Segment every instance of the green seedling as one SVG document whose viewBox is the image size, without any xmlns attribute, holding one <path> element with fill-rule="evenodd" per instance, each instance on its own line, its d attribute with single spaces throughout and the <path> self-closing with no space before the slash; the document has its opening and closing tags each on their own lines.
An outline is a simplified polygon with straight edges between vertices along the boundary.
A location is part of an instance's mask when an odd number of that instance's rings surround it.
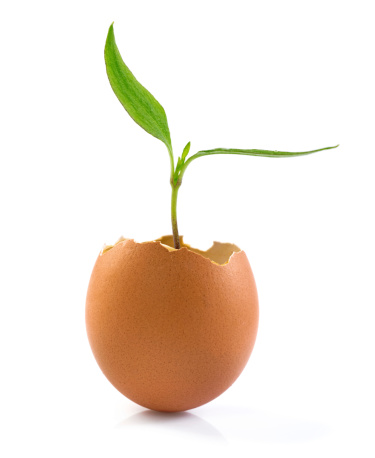
<svg viewBox="0 0 375 458">
<path fill-rule="evenodd" d="M 176 249 L 180 249 L 180 243 L 177 220 L 177 198 L 184 174 L 190 163 L 200 157 L 219 154 L 230 154 L 276 158 L 301 156 L 335 148 L 339 145 L 301 152 L 289 152 L 252 149 L 218 148 L 200 151 L 187 158 L 190 150 L 190 143 L 189 141 L 175 164 L 171 138 L 166 115 L 164 109 L 148 90 L 139 83 L 122 59 L 116 43 L 112 24 L 109 29 L 105 47 L 105 61 L 107 73 L 113 91 L 125 109 L 135 122 L 147 132 L 163 142 L 166 146 L 170 157 L 170 182 L 172 190 L 171 203 L 171 217 L 174 245 Z"/>
</svg>

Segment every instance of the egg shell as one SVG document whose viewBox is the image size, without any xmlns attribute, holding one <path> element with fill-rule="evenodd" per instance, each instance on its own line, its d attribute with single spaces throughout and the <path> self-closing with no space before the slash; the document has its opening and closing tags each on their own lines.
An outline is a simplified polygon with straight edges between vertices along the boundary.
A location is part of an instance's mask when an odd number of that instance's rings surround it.
<svg viewBox="0 0 375 458">
<path fill-rule="evenodd" d="M 174 250 L 171 236 L 165 236 L 156 241 L 139 243 L 131 239 L 125 239 L 103 251 L 98 257 L 91 276 L 86 301 L 86 327 L 91 348 L 98 364 L 109 381 L 125 396 L 140 405 L 153 410 L 171 412 L 188 410 L 204 404 L 217 397 L 233 384 L 244 368 L 251 354 L 257 334 L 259 312 L 257 291 L 252 271 L 245 253 L 234 245 L 215 243 L 207 252 L 196 250 L 182 242 L 182 249 Z"/>
</svg>

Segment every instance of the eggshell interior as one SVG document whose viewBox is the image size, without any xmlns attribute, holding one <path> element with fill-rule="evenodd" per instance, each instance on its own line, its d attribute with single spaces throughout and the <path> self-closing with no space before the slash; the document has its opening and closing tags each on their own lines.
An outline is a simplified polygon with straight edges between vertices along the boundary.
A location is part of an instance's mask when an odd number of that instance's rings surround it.
<svg viewBox="0 0 375 458">
<path fill-rule="evenodd" d="M 191 247 L 182 241 L 182 248 L 178 250 L 173 248 L 172 236 L 164 236 L 154 241 L 138 243 L 131 239 L 122 239 L 113 246 L 104 248 L 98 257 L 91 276 L 86 301 L 86 328 L 93 354 L 106 377 L 120 392 L 133 401 L 147 408 L 160 411 L 182 411 L 197 407 L 214 399 L 232 385 L 247 363 L 256 339 L 259 313 L 257 291 L 252 271 L 245 253 L 233 244 L 215 242 L 209 250 L 203 251 Z"/>
</svg>

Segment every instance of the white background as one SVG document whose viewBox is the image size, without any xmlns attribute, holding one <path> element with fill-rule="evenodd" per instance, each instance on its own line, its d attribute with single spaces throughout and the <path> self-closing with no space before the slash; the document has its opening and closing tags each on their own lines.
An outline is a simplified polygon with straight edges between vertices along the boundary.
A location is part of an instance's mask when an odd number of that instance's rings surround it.
<svg viewBox="0 0 375 458">
<path fill-rule="evenodd" d="M 72 1 L 25 1 L 3 2 L 0 10 L 1 76 L 1 311 L 0 322 L 1 356 L 1 455 L 5 457 L 68 457 L 179 456 L 190 453 L 201 457 L 210 451 L 221 456 L 291 457 L 374 456 L 375 249 L 374 244 L 374 114 L 375 94 L 373 2 L 364 0 L 265 1 Z M 176 157 L 190 139 L 193 152 L 218 147 L 255 148 L 302 151 L 341 143 L 338 149 L 293 159 L 274 159 L 232 156 L 205 157 L 194 162 L 186 172 L 178 203 L 180 231 L 188 243 L 206 249 L 213 240 L 234 242 L 246 251 L 256 278 L 260 300 L 260 326 L 255 349 L 242 375 L 228 391 L 207 405 L 185 413 L 170 415 L 147 411 L 123 397 L 107 381 L 96 364 L 87 341 L 84 320 L 85 295 L 92 267 L 103 243 L 112 243 L 121 235 L 145 242 L 170 232 L 169 158 L 165 146 L 133 123 L 114 96 L 106 76 L 103 55 L 106 33 L 114 20 L 117 43 L 127 65 L 166 109 Z"/>
</svg>

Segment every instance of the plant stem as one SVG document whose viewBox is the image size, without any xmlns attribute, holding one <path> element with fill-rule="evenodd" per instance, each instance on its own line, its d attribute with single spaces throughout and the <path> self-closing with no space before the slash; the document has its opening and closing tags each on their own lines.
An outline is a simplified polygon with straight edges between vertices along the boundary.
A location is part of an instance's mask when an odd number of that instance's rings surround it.
<svg viewBox="0 0 375 458">
<path fill-rule="evenodd" d="M 175 184 L 174 185 L 173 180 L 171 180 L 172 193 L 171 200 L 171 216 L 172 226 L 173 236 L 174 246 L 176 249 L 180 249 L 180 242 L 178 230 L 177 219 L 177 201 L 178 191 L 181 184 L 180 180 Z"/>
<path fill-rule="evenodd" d="M 170 159 L 170 169 L 171 167 L 170 174 L 170 179 L 173 180 L 174 172 L 174 157 L 172 147 L 168 147 L 168 151 Z M 172 184 L 172 181 L 171 182 Z"/>
</svg>

